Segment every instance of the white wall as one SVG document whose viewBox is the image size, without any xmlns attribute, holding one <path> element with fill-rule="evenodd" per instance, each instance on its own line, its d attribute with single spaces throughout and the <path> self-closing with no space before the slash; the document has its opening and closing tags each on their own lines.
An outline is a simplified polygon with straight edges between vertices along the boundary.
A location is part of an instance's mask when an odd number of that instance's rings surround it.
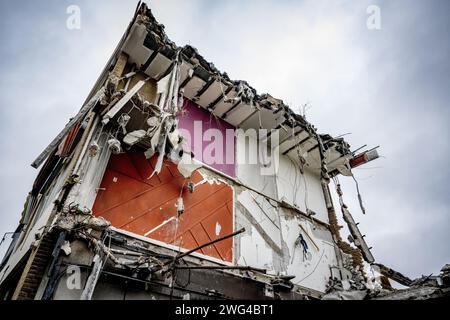
<svg viewBox="0 0 450 320">
<path fill-rule="evenodd" d="M 328 214 L 321 184 L 320 176 L 306 169 L 303 175 L 301 173 L 297 164 L 286 156 L 280 155 L 279 169 L 276 178 L 276 185 L 279 199 L 285 201 L 290 204 L 298 207 L 301 211 L 306 212 L 306 206 L 317 215 L 313 217 L 323 222 L 328 223 Z"/>
<path fill-rule="evenodd" d="M 245 227 L 247 232 L 235 238 L 235 260 L 237 264 L 267 269 L 269 272 L 296 276 L 291 282 L 318 291 L 324 292 L 333 267 L 337 267 L 338 263 L 331 232 L 322 226 L 314 226 L 310 219 L 305 218 L 293 210 L 281 208 L 278 203 L 242 187 L 236 187 L 235 208 L 236 228 Z M 260 163 L 250 164 L 243 162 L 244 154 L 259 152 L 256 147 L 258 142 L 255 138 L 237 134 L 236 147 L 238 161 L 236 171 L 238 180 L 248 186 L 270 197 L 297 207 L 303 212 L 307 212 L 306 208 L 313 211 L 316 219 L 328 223 L 328 214 L 321 184 L 320 176 L 307 170 L 302 176 L 298 164 L 292 161 L 286 156 L 280 155 L 277 170 L 271 175 L 262 175 Z M 295 243 L 301 233 L 308 246 L 308 252 L 304 257 L 302 246 Z"/>
<path fill-rule="evenodd" d="M 236 168 L 236 176 L 239 181 L 273 198 L 277 198 L 276 178 L 272 171 L 268 167 L 266 171 L 261 170 L 261 163 L 259 162 L 258 149 L 258 142 L 256 138 L 248 135 L 246 136 L 238 130 L 236 140 L 236 159 L 237 163 Z M 247 163 L 248 157 L 252 157 L 258 161 L 258 163 Z M 273 173 L 269 175 L 266 173 Z"/>
<path fill-rule="evenodd" d="M 236 239 L 236 260 L 238 265 L 243 265 L 267 269 L 268 272 L 283 275 L 291 275 L 295 276 L 292 282 L 301 286 L 319 291 L 324 292 L 330 276 L 331 276 L 331 267 L 337 267 L 338 263 L 331 233 L 323 227 L 315 226 L 310 221 L 302 217 L 290 210 L 282 208 L 278 208 L 280 223 L 281 243 L 280 241 L 281 253 L 275 251 L 267 241 L 267 234 L 262 234 L 255 225 L 242 216 L 237 207 L 236 214 L 238 218 L 239 227 L 245 226 L 246 232 Z M 307 254 L 304 257 L 302 245 L 295 243 L 301 233 L 308 246 Z M 303 229 L 298 226 L 302 225 Z"/>
</svg>

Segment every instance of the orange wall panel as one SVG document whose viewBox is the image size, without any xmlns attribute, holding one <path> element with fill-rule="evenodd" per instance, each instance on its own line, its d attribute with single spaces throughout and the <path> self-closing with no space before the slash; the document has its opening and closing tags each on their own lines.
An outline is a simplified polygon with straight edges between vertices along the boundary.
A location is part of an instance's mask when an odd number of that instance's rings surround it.
<svg viewBox="0 0 450 320">
<path fill-rule="evenodd" d="M 191 178 L 186 179 L 179 173 L 175 164 L 165 159 L 161 173 L 148 179 L 152 173 L 157 158 L 145 159 L 143 152 L 133 149 L 118 155 L 112 155 L 102 181 L 93 209 L 94 215 L 103 217 L 111 222 L 113 226 L 160 241 L 190 249 L 233 232 L 233 189 L 225 183 L 211 183 L 205 182 L 196 186 L 193 193 L 189 192 L 186 187 L 189 182 L 197 183 L 203 181 L 203 177 L 198 172 L 194 172 Z M 226 261 L 232 261 L 232 239 L 228 239 L 204 248 L 198 252 Z M 178 218 L 176 202 L 181 193 L 186 211 Z"/>
</svg>

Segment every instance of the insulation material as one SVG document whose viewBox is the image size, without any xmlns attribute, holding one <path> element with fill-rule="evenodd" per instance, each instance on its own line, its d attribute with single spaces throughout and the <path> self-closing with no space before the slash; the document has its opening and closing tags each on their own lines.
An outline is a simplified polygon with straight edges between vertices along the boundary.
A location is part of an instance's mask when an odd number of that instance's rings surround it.
<svg viewBox="0 0 450 320">
<path fill-rule="evenodd" d="M 233 232 L 233 189 L 225 183 L 209 182 L 197 171 L 193 173 L 190 179 L 186 179 L 179 173 L 175 164 L 169 161 L 164 161 L 160 174 L 148 179 L 154 170 L 157 160 L 156 156 L 147 161 L 141 151 L 136 151 L 132 149 L 126 153 L 112 156 L 105 173 L 93 209 L 94 215 L 103 217 L 111 222 L 115 227 L 160 241 L 187 249 L 190 249 Z M 232 261 L 232 238 L 201 249 L 201 253 L 226 261 Z M 180 196 L 183 200 L 183 213 L 178 216 L 177 207 L 177 202 Z M 193 182 L 196 188 L 191 192 L 188 188 L 189 182 Z M 221 227 L 217 235 L 217 223 Z"/>
<path fill-rule="evenodd" d="M 255 113 L 240 126 L 245 129 L 248 128 L 264 128 L 269 130 L 277 127 L 281 123 L 285 120 L 284 113 L 282 112 L 274 113 L 274 111 L 270 109 L 265 108 L 261 108 L 261 110 Z"/>
<path fill-rule="evenodd" d="M 352 216 L 345 205 L 343 205 L 341 209 L 342 209 L 343 216 L 344 220 L 347 224 L 356 246 L 360 249 L 362 253 L 364 258 L 367 262 L 371 263 L 375 262 L 375 260 L 371 252 L 364 239 L 364 237 L 357 226 L 357 224 L 354 220 Z"/>
<path fill-rule="evenodd" d="M 144 139 L 144 138 L 147 134 L 147 131 L 140 129 L 142 130 L 137 130 L 129 133 L 124 137 L 123 142 L 129 146 L 132 146 Z"/>
<path fill-rule="evenodd" d="M 119 78 L 122 76 L 123 72 L 125 69 L 128 59 L 128 55 L 122 52 L 118 57 L 115 65 L 114 68 L 111 73 L 112 74 L 116 77 Z"/>
<path fill-rule="evenodd" d="M 138 91 L 138 94 L 142 97 L 144 101 L 147 101 L 151 103 L 154 103 L 156 99 L 156 83 L 153 79 L 149 79 L 148 80 L 146 75 L 142 73 L 138 73 L 132 77 L 128 86 L 130 88 L 134 87 L 135 84 L 142 80 L 143 80 L 147 79 L 144 86 Z"/>
<path fill-rule="evenodd" d="M 186 139 L 186 143 L 183 147 L 186 151 L 193 152 L 195 158 L 211 167 L 220 171 L 232 177 L 235 177 L 235 144 L 234 131 L 232 126 L 220 119 L 216 118 L 205 110 L 189 100 L 185 100 L 182 114 L 178 116 L 178 127 L 182 136 Z M 210 134 L 217 133 L 211 139 L 211 141 L 206 141 L 208 136 L 204 134 L 209 130 Z M 218 135 L 223 139 L 214 140 Z"/>
</svg>

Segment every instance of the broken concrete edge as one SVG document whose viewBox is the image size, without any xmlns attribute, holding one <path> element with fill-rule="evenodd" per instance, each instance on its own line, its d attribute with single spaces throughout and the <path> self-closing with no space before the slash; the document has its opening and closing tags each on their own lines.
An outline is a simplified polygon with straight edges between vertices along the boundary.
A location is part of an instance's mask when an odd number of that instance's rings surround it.
<svg viewBox="0 0 450 320">
<path fill-rule="evenodd" d="M 343 156 L 352 155 L 349 144 L 342 138 L 333 138 L 327 134 L 319 135 L 316 128 L 311 124 L 301 115 L 297 114 L 287 105 L 280 99 L 274 98 L 267 93 L 259 95 L 256 90 L 245 81 L 241 80 L 231 80 L 227 74 L 218 70 L 213 63 L 209 62 L 199 53 L 197 49 L 189 45 L 183 47 L 179 47 L 169 39 L 164 30 L 164 26 L 158 23 L 151 11 L 144 2 L 142 3 L 138 14 L 137 23 L 141 23 L 145 25 L 153 42 L 153 48 L 160 53 L 164 55 L 171 61 L 177 52 L 179 52 L 181 59 L 192 65 L 195 70 L 202 70 L 197 72 L 203 74 L 207 83 L 212 79 L 217 79 L 228 88 L 234 88 L 236 92 L 243 92 L 241 98 L 247 100 L 252 105 L 256 105 L 271 110 L 275 113 L 283 110 L 285 119 L 283 123 L 291 127 L 299 126 L 311 136 L 319 139 L 332 141 L 338 144 L 338 148 Z"/>
<path fill-rule="evenodd" d="M 380 263 L 373 263 L 372 265 L 378 268 L 379 268 L 379 272 L 384 276 L 393 280 L 402 285 L 406 286 L 410 286 L 413 284 L 413 280 L 394 270 Z"/>
<path fill-rule="evenodd" d="M 331 287 L 329 291 L 324 295 L 322 297 L 323 300 L 416 300 L 439 299 L 446 299 L 450 298 L 450 287 L 448 282 L 443 285 L 438 283 L 415 285 L 402 289 L 392 289 L 378 288 L 370 290 L 358 290 L 354 289 L 348 290 L 342 290 L 342 287 L 337 286 Z M 445 275 L 441 274 L 439 277 L 448 279 L 449 275 Z"/>
</svg>

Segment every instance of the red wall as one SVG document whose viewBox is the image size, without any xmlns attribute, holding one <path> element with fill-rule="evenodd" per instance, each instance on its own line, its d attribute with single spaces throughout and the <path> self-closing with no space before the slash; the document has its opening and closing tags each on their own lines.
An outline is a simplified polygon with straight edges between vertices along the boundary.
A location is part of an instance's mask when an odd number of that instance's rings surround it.
<svg viewBox="0 0 450 320">
<path fill-rule="evenodd" d="M 169 161 L 165 161 L 160 174 L 148 179 L 152 172 L 156 161 L 156 156 L 149 160 L 145 159 L 142 151 L 131 150 L 122 154 L 112 155 L 104 176 L 93 209 L 94 216 L 101 216 L 110 221 L 114 226 L 143 236 L 156 227 L 162 226 L 146 236 L 187 249 L 191 249 L 217 238 L 233 232 L 233 192 L 231 187 L 225 184 L 214 184 L 204 183 L 197 186 L 192 194 L 186 188 L 189 181 L 197 183 L 204 179 L 197 171 L 188 179 L 183 178 L 177 169 L 176 165 Z M 227 261 L 232 261 L 232 239 L 228 239 L 202 249 L 198 252 Z M 181 192 L 184 201 L 185 211 L 180 217 L 177 225 L 177 213 L 176 202 Z M 216 235 L 216 228 L 220 224 L 220 233 Z"/>
</svg>

